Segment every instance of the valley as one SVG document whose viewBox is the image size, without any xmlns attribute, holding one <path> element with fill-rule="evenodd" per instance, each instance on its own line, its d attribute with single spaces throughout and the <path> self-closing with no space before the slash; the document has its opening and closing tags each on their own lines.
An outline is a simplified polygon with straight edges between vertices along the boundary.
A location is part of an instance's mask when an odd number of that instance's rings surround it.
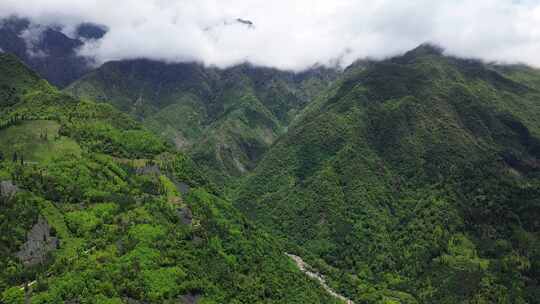
<svg viewBox="0 0 540 304">
<path fill-rule="evenodd" d="M 0 87 L 6 87 L 20 101 L 0 110 L 1 118 L 7 122 L 1 130 L 2 138 L 0 169 L 0 228 L 3 232 L 0 242 L 0 298 L 3 303 L 23 303 L 30 298 L 32 303 L 61 303 L 79 299 L 89 303 L 175 303 L 189 301 L 216 303 L 242 301 L 257 302 L 273 298 L 283 302 L 337 303 L 318 284 L 305 277 L 283 253 L 279 242 L 255 227 L 225 200 L 188 157 L 145 129 L 133 119 L 108 105 L 74 99 L 49 85 L 11 55 L 0 54 Z M 27 292 L 23 286 L 32 284 Z"/>
<path fill-rule="evenodd" d="M 201 165 L 214 181 L 224 183 L 251 171 L 274 141 L 283 134 L 308 102 L 324 92 L 337 79 L 339 71 L 318 66 L 301 73 L 296 73 L 252 66 L 247 63 L 224 70 L 206 67 L 195 63 L 169 64 L 146 60 L 135 60 L 122 62 L 110 62 L 69 85 L 64 91 L 76 97 L 109 103 L 139 119 L 147 127 L 175 145 L 177 149 L 185 152 Z"/>
<path fill-rule="evenodd" d="M 0 23 L 0 265 L 0 303 L 198 303 L 322 303 L 416 304 L 423 303 L 539 303 L 540 293 L 540 70 L 525 64 L 507 64 L 456 56 L 429 42 L 393 56 L 349 60 L 349 64 L 313 64 L 298 71 L 260 66 L 245 60 L 221 67 L 192 60 L 163 60 L 132 56 L 99 63 L 80 50 L 84 46 L 110 42 L 107 27 L 85 22 L 67 29 L 57 26 L 40 27 L 23 18 L 11 17 Z M 257 30 L 259 23 L 237 18 L 237 22 L 224 22 L 201 31 Z M 40 33 L 32 40 L 28 37 L 34 30 Z"/>
</svg>

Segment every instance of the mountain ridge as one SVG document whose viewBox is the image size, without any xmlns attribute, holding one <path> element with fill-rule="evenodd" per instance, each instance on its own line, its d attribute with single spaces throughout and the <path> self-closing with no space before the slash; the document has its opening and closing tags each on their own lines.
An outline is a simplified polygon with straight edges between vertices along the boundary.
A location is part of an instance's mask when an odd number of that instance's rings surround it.
<svg viewBox="0 0 540 304">
<path fill-rule="evenodd" d="M 412 52 L 351 70 L 325 98 L 308 105 L 302 117 L 271 148 L 233 196 L 237 207 L 261 227 L 308 253 L 334 285 L 334 289 L 356 302 L 379 303 L 393 299 L 402 303 L 510 302 L 512 298 L 534 303 L 538 279 L 538 223 L 533 219 L 540 210 L 536 197 L 539 192 L 539 97 L 537 88 L 520 82 L 513 68 L 505 70 L 473 60 L 444 56 L 439 50 L 422 47 Z M 521 261 L 527 265 L 522 268 L 510 266 L 509 260 Z M 525 79 L 534 79 L 535 70 L 527 70 Z"/>
<path fill-rule="evenodd" d="M 52 153 L 71 155 L 87 169 L 97 169 L 121 188 L 122 181 L 159 202 L 154 208 L 146 203 L 122 206 L 146 219 L 142 222 L 104 202 L 93 202 L 103 193 L 91 191 L 96 185 L 88 184 L 78 193 L 68 179 L 59 182 L 66 194 L 45 191 L 38 173 L 28 169 L 14 185 L 26 191 L 35 187 L 47 202 L 39 201 L 40 211 L 64 239 L 89 238 L 97 227 L 116 227 L 128 217 L 127 239 L 115 234 L 111 236 L 132 250 L 133 243 L 146 245 L 132 255 L 154 254 L 145 243 L 149 238 L 171 247 L 160 247 L 182 269 L 133 264 L 148 270 L 149 277 L 138 277 L 137 286 L 123 282 L 107 295 L 152 301 L 172 300 L 170 288 L 157 285 L 154 278 L 200 274 L 210 264 L 211 270 L 204 282 L 192 282 L 173 297 L 205 297 L 214 301 L 262 301 L 268 297 L 301 303 L 334 301 L 315 281 L 307 281 L 284 255 L 286 251 L 316 267 L 308 272 L 325 278 L 325 289 L 357 303 L 537 303 L 540 278 L 540 201 L 540 71 L 525 66 L 496 64 L 450 56 L 437 46 L 424 44 L 401 55 L 379 61 L 359 60 L 341 72 L 320 67 L 299 74 L 243 64 L 222 70 L 193 63 L 170 64 L 143 59 L 109 62 L 74 82 L 62 94 L 12 58 L 0 54 L 0 110 L 6 150 L 0 175 L 5 179 L 21 170 L 15 164 L 42 166 L 54 178 L 78 163 L 64 158 L 58 168 L 50 164 Z M 205 260 L 186 259 L 200 266 L 193 268 L 174 258 L 183 255 L 170 248 L 178 245 L 195 255 L 204 249 Z M 28 209 L 35 196 L 18 206 L 25 230 L 39 219 Z M 184 221 L 193 223 L 181 240 L 164 238 L 160 229 L 173 232 Z M 126 253 L 109 253 L 99 246 L 100 254 L 125 268 Z M 49 200 L 73 203 L 74 198 L 84 200 L 84 207 L 47 204 Z M 231 278 L 257 282 L 236 288 L 223 283 Z M 114 221 L 92 224 L 101 211 L 112 213 Z M 10 253 L 25 240 L 21 234 L 14 232 L 15 239 L 9 239 Z M 107 192 L 125 195 L 99 177 L 94 177 Z M 258 277 L 244 277 L 260 261 L 265 263 Z M 181 204 L 177 220 L 169 220 L 173 211 L 164 203 Z M 24 273 L 5 274 L 3 284 L 12 279 L 21 284 Z M 59 290 L 42 290 L 44 296 L 62 297 Z M 274 284 L 276 276 L 295 287 Z M 263 243 L 273 256 L 259 255 Z M 191 240 L 206 241 L 202 247 L 191 247 Z M 2 187 L 12 191 L 12 184 L 3 183 Z M 8 291 L 19 297 L 21 293 L 12 288 Z M 189 157 L 171 148 L 187 151 Z M 147 128 L 162 136 L 156 138 Z M 199 222 L 203 231 L 193 228 Z M 232 201 L 220 198 L 225 193 Z M 245 258 L 251 265 L 241 265 Z"/>
<path fill-rule="evenodd" d="M 243 174 L 252 169 L 263 153 L 294 119 L 296 115 L 309 101 L 327 88 L 337 77 L 337 71 L 320 67 L 300 73 L 295 73 L 243 64 L 226 69 L 206 68 L 196 63 L 167 64 L 148 60 L 133 60 L 127 61 L 109 62 L 69 86 L 66 91 L 75 96 L 111 103 L 139 118 L 147 126 L 177 145 L 179 149 L 187 152 L 220 181 Z"/>
<path fill-rule="evenodd" d="M 45 26 L 34 24 L 27 19 L 15 16 L 11 16 L 0 20 L 0 49 L 2 52 L 14 54 L 39 74 L 48 80 L 52 84 L 62 88 L 82 76 L 93 68 L 94 61 L 90 58 L 77 55 L 77 51 L 83 44 L 83 40 L 94 39 L 100 39 L 105 34 L 105 30 L 101 26 L 90 23 L 83 23 L 76 28 L 75 37 L 69 37 L 62 33 L 61 28 L 54 26 Z"/>
<path fill-rule="evenodd" d="M 0 302 L 5 303 L 155 303 L 249 303 L 258 302 L 289 303 L 339 303 L 316 283 L 306 278 L 284 254 L 281 244 L 271 236 L 258 230 L 224 199 L 193 162 L 124 113 L 107 104 L 78 100 L 57 90 L 24 65 L 14 55 L 0 54 L 0 96 L 9 95 L 14 102 L 0 104 L 0 228 L 4 232 L 0 238 Z"/>
</svg>

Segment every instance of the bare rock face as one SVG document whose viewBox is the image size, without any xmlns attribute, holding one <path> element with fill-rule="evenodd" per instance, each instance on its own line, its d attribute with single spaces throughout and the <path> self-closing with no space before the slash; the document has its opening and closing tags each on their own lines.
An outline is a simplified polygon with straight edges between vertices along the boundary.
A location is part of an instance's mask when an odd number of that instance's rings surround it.
<svg viewBox="0 0 540 304">
<path fill-rule="evenodd" d="M 18 187 L 13 184 L 12 181 L 3 181 L 1 182 L 0 183 L 0 197 L 2 198 L 6 198 L 8 199 L 14 196 L 18 191 Z"/>
<path fill-rule="evenodd" d="M 251 21 L 246 19 L 238 18 L 236 20 L 237 23 L 242 24 L 246 26 L 250 29 L 254 28 L 254 23 Z"/>
<path fill-rule="evenodd" d="M 27 240 L 19 251 L 15 255 L 22 261 L 25 266 L 33 266 L 44 262 L 48 253 L 56 249 L 59 244 L 58 238 L 51 235 L 51 228 L 45 219 L 40 216 L 37 222 L 27 234 Z"/>
<path fill-rule="evenodd" d="M 198 303 L 201 296 L 200 294 L 189 293 L 189 294 L 184 295 L 179 298 L 181 304 L 196 304 Z"/>
<path fill-rule="evenodd" d="M 193 221 L 193 216 L 191 211 L 188 207 L 184 207 L 177 210 L 177 214 L 182 224 L 187 225 L 191 225 Z"/>
<path fill-rule="evenodd" d="M 173 180 L 175 185 L 177 189 L 182 195 L 187 195 L 190 190 L 190 186 L 184 182 L 177 182 Z"/>
<path fill-rule="evenodd" d="M 161 174 L 161 171 L 158 165 L 146 165 L 146 166 L 139 168 L 136 171 L 137 174 L 142 175 L 150 175 L 152 174 L 157 175 Z"/>
</svg>

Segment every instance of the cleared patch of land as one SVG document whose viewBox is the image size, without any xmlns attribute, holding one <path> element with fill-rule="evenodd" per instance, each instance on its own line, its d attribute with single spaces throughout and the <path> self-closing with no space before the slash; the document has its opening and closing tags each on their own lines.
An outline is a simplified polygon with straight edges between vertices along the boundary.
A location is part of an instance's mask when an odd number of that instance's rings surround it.
<svg viewBox="0 0 540 304">
<path fill-rule="evenodd" d="M 58 133 L 60 126 L 57 122 L 48 120 L 36 120 L 34 121 L 28 121 L 0 130 L 0 151 L 5 159 L 14 159 L 15 155 L 19 161 L 21 158 L 26 162 L 47 162 L 59 155 L 72 154 L 81 154 L 81 147 L 73 140 L 59 135 Z"/>
</svg>

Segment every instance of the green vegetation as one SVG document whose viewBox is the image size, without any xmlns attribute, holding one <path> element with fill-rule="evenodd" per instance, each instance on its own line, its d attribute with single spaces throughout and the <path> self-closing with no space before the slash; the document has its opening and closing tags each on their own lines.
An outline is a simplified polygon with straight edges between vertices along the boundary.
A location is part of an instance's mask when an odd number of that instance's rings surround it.
<svg viewBox="0 0 540 304">
<path fill-rule="evenodd" d="M 194 298 L 200 303 L 339 303 L 314 280 L 302 273 L 284 253 L 297 254 L 323 276 L 331 288 L 358 303 L 540 303 L 540 71 L 528 67 L 489 65 L 476 61 L 443 56 L 438 48 L 424 45 L 403 55 L 379 62 L 356 62 L 344 72 L 342 78 L 330 86 L 337 75 L 321 68 L 299 75 L 244 65 L 222 71 L 193 64 L 169 65 L 145 60 L 110 62 L 68 87 L 69 96 L 57 91 L 7 54 L 0 57 L 0 181 L 12 181 L 18 192 L 0 197 L 0 302 L 25 303 L 24 283 L 32 283 L 32 303 L 78 302 L 83 303 L 182 303 Z M 17 255 L 29 239 L 28 233 L 43 218 L 51 229 L 43 240 L 59 238 L 57 249 L 44 252 L 38 264 L 23 263 Z M 233 200 L 223 200 L 222 187 Z"/>
<path fill-rule="evenodd" d="M 286 129 L 308 102 L 327 88 L 337 76 L 337 72 L 329 69 L 317 68 L 298 74 L 265 68 L 253 67 L 246 64 L 222 70 L 189 63 L 179 64 L 169 64 L 145 60 L 133 60 L 107 63 L 66 88 L 66 92 L 80 98 L 110 103 L 122 110 L 141 120 L 144 125 L 174 145 L 178 149 L 188 153 L 204 170 L 213 181 L 223 184 L 252 170 L 269 147 Z"/>
<path fill-rule="evenodd" d="M 0 131 L 0 146 L 5 158 L 12 159 L 19 159 L 24 161 L 37 162 L 47 162 L 57 155 L 70 154 L 80 155 L 81 151 L 79 145 L 74 141 L 66 137 L 62 137 L 58 133 L 60 126 L 56 121 L 36 120 L 34 121 L 26 121 Z"/>
<path fill-rule="evenodd" d="M 49 86 L 9 55 L 0 54 L 0 88 L 8 84 L 15 88 L 14 102 L 0 108 L 0 121 L 4 122 L 0 131 L 0 150 L 4 156 L 16 152 L 25 159 L 4 157 L 0 161 L 0 181 L 11 181 L 18 191 L 0 198 L 0 303 L 25 303 L 25 297 L 31 297 L 31 303 L 180 303 L 186 298 L 196 298 L 198 303 L 338 303 L 315 282 L 301 273 L 290 259 L 284 255 L 282 246 L 273 238 L 257 229 L 225 200 L 219 198 L 214 186 L 208 182 L 191 160 L 132 120 L 109 105 L 76 100 Z M 44 258 L 37 263 L 25 263 L 16 256 L 28 241 L 38 219 L 46 222 L 47 229 L 40 231 L 28 256 L 39 254 Z M 42 244 L 58 237 L 58 246 L 51 251 Z M 179 182 L 190 186 L 189 192 L 180 196 Z M 18 84 L 18 79 L 31 79 Z M 24 291 L 27 283 L 32 291 Z M 7 69 L 11 76 L 4 78 Z"/>
<path fill-rule="evenodd" d="M 233 201 L 251 219 L 272 234 L 279 236 L 295 252 L 328 276 L 332 287 L 358 303 L 539 303 L 540 262 L 540 227 L 537 219 L 540 214 L 540 176 L 539 172 L 540 140 L 538 71 L 527 70 L 527 76 L 508 67 L 504 70 L 474 61 L 442 56 L 439 50 L 430 46 L 422 46 L 402 56 L 360 67 L 352 67 L 336 88 L 328 92 L 328 97 L 311 103 L 301 117 L 270 149 L 254 171 L 240 186 Z"/>
</svg>

